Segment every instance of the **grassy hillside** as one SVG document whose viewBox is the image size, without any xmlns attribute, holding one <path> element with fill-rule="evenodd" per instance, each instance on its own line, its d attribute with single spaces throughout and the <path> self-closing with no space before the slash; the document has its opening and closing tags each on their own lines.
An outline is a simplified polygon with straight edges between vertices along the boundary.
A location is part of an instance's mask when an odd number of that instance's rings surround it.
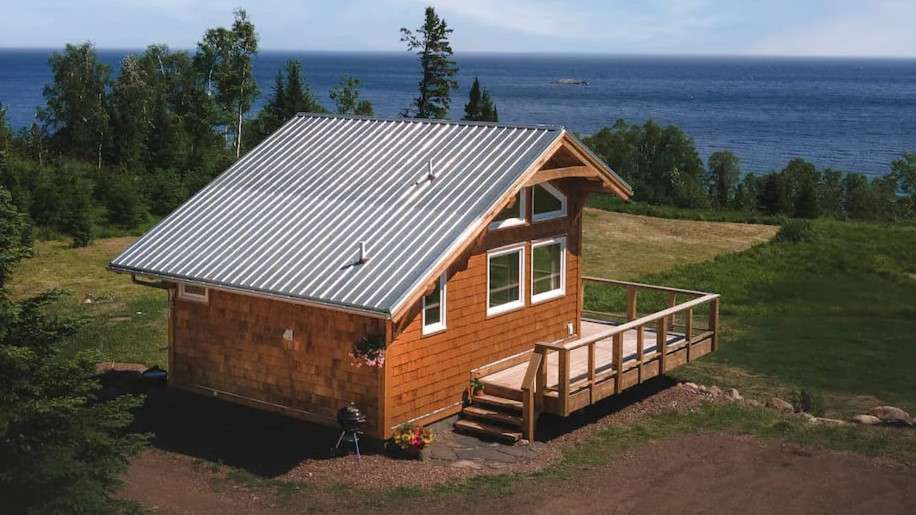
<svg viewBox="0 0 916 515">
<path fill-rule="evenodd" d="M 87 318 L 87 324 L 68 342 L 73 349 L 97 349 L 111 361 L 138 362 L 165 367 L 167 363 L 167 295 L 164 291 L 132 284 L 130 276 L 108 272 L 106 264 L 136 238 L 124 237 L 98 240 L 88 247 L 75 249 L 70 247 L 69 241 L 41 241 L 34 244 L 35 256 L 22 262 L 13 276 L 12 288 L 16 296 L 26 296 L 54 288 L 66 290 L 69 294 L 58 307 L 62 312 L 79 314 Z"/>
<path fill-rule="evenodd" d="M 737 254 L 721 256 L 706 263 L 685 266 L 643 277 L 644 281 L 721 292 L 725 331 L 721 351 L 706 363 L 685 370 L 688 376 L 736 386 L 750 386 L 765 390 L 809 388 L 824 394 L 827 408 L 842 416 L 880 401 L 902 404 L 910 410 L 916 409 L 916 383 L 913 379 L 916 345 L 916 227 L 826 222 L 815 223 L 816 241 L 801 243 L 768 243 Z"/>
<path fill-rule="evenodd" d="M 719 353 L 676 372 L 681 377 L 742 388 L 761 395 L 779 394 L 786 396 L 803 387 L 821 394 L 828 414 L 844 415 L 879 402 L 897 403 L 916 411 L 916 381 L 912 381 L 916 352 L 913 336 L 916 329 L 916 226 L 816 222 L 816 241 L 804 243 L 767 242 L 777 228 L 770 226 L 660 219 L 589 209 L 585 211 L 586 273 L 597 275 L 722 293 L 723 344 Z M 85 249 L 70 249 L 65 242 L 38 242 L 36 256 L 19 266 L 12 285 L 17 294 L 26 295 L 50 288 L 65 288 L 72 293 L 59 309 L 89 316 L 89 324 L 69 343 L 75 348 L 100 349 L 110 360 L 166 364 L 166 297 L 163 291 L 133 285 L 129 277 L 105 271 L 105 264 L 133 239 L 104 239 Z"/>
</svg>

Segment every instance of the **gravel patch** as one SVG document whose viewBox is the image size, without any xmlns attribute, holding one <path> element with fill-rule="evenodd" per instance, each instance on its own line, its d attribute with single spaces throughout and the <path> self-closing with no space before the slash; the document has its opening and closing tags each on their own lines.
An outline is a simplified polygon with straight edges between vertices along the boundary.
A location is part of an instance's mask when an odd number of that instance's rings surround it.
<svg viewBox="0 0 916 515">
<path fill-rule="evenodd" d="M 617 397 L 590 407 L 566 419 L 545 415 L 539 427 L 539 438 L 545 439 L 528 446 L 522 445 L 510 446 L 481 440 L 449 431 L 436 432 L 436 443 L 426 452 L 427 460 L 410 460 L 396 459 L 380 454 L 364 455 L 360 461 L 353 455 L 327 459 L 305 459 L 278 479 L 306 483 L 347 483 L 358 487 L 373 488 L 405 486 L 430 486 L 474 476 L 537 471 L 561 459 L 564 449 L 588 440 L 603 429 L 612 426 L 628 425 L 662 412 L 689 410 L 704 402 L 711 402 L 709 396 L 691 389 L 675 386 L 669 381 L 663 384 L 647 385 L 646 389 L 634 388 Z"/>
</svg>

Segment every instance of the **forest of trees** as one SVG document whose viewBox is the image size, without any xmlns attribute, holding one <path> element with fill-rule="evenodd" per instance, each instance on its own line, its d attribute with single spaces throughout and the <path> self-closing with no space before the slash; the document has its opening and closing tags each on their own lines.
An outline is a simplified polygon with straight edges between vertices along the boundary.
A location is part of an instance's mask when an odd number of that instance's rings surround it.
<svg viewBox="0 0 916 515">
<path fill-rule="evenodd" d="M 742 173 L 738 157 L 728 151 L 718 151 L 711 154 L 705 167 L 691 138 L 676 126 L 662 127 L 651 121 L 638 125 L 619 120 L 615 124 L 584 138 L 584 142 L 632 185 L 635 191 L 634 200 L 656 205 L 727 210 L 802 218 L 831 217 L 837 219 L 873 220 L 889 222 L 916 217 L 916 153 L 906 153 L 889 165 L 888 173 L 870 180 L 862 173 L 847 173 L 829 169 L 818 170 L 815 165 L 801 158 L 792 159 L 783 169 L 762 174 Z"/>
</svg>

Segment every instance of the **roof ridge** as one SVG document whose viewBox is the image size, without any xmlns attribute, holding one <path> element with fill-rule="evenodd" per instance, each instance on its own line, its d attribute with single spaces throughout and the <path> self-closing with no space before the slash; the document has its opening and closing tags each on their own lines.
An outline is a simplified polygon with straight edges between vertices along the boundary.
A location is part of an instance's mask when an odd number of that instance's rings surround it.
<svg viewBox="0 0 916 515">
<path fill-rule="evenodd" d="M 299 112 L 295 116 L 299 118 L 307 117 L 310 118 L 327 118 L 390 122 L 415 123 L 432 123 L 448 125 L 486 126 L 507 128 L 530 129 L 535 129 L 551 131 L 566 131 L 565 126 L 554 124 L 517 124 L 501 122 L 472 121 L 462 120 L 436 119 L 427 118 L 381 117 L 354 115 L 331 113 L 309 112 Z"/>
</svg>

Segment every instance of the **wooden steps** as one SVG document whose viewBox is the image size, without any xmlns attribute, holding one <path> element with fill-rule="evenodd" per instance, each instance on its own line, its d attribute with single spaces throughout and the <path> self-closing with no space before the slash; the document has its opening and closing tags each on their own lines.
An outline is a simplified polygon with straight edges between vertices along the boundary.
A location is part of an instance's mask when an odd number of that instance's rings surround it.
<svg viewBox="0 0 916 515">
<path fill-rule="evenodd" d="M 521 415 L 515 415 L 509 414 L 503 411 L 474 406 L 464 407 L 463 414 L 467 417 L 482 420 L 511 427 L 521 427 L 522 419 Z"/>
<path fill-rule="evenodd" d="M 514 443 L 521 439 L 523 435 L 520 430 L 516 431 L 500 426 L 467 419 L 461 419 L 455 422 L 454 427 L 456 430 L 490 438 L 500 439 L 512 443 Z"/>
<path fill-rule="evenodd" d="M 479 405 L 488 406 L 501 409 L 507 412 L 511 412 L 521 414 L 523 406 L 521 401 L 493 395 L 482 394 L 473 397 L 472 404 Z"/>
<path fill-rule="evenodd" d="M 492 394 L 485 394 L 472 397 L 472 404 L 462 409 L 461 418 L 453 424 L 456 431 L 473 434 L 473 435 L 515 443 L 523 437 L 522 427 L 524 422 L 521 415 L 522 409 L 522 402 Z"/>
</svg>

